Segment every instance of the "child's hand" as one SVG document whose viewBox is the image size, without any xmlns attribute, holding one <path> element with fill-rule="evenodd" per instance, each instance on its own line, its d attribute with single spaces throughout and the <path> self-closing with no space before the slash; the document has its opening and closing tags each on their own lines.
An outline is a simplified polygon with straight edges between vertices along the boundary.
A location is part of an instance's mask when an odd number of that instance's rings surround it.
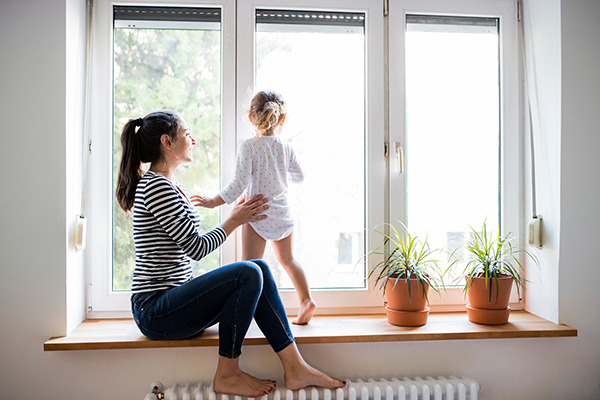
<svg viewBox="0 0 600 400">
<path fill-rule="evenodd" d="M 225 203 L 218 195 L 212 198 L 206 197 L 199 195 L 192 195 L 190 199 L 193 205 L 197 207 L 214 208 Z"/>
<path fill-rule="evenodd" d="M 197 207 L 214 208 L 215 206 L 212 201 L 214 199 L 198 195 L 192 195 L 190 199 L 191 199 L 192 204 Z"/>
</svg>

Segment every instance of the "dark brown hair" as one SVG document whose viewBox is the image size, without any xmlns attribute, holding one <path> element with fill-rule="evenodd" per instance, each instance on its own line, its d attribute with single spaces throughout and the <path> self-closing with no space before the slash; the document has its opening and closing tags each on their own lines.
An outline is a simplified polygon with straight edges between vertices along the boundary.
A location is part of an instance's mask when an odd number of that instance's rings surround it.
<svg viewBox="0 0 600 400">
<path fill-rule="evenodd" d="M 180 115 L 173 111 L 156 111 L 142 118 L 132 119 L 127 122 L 123 128 L 121 135 L 122 155 L 117 181 L 116 198 L 122 209 L 127 212 L 133 208 L 136 188 L 143 175 L 141 163 L 152 163 L 161 159 L 161 135 L 166 134 L 174 140 L 180 125 Z"/>
</svg>

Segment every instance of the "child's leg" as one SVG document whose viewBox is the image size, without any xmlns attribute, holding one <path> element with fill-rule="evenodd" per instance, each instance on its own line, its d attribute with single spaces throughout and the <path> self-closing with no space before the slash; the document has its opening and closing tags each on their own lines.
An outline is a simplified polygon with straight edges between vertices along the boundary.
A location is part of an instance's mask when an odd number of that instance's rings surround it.
<svg viewBox="0 0 600 400">
<path fill-rule="evenodd" d="M 266 245 L 266 241 L 259 235 L 253 229 L 250 224 L 247 223 L 242 226 L 242 260 L 244 261 L 257 259 L 261 259 L 263 258 Z"/>
<path fill-rule="evenodd" d="M 297 324 L 305 324 L 309 322 L 313 315 L 316 309 L 316 303 L 311 297 L 309 284 L 304 270 L 298 261 L 293 257 L 292 248 L 292 233 L 287 238 L 272 242 L 275 253 L 279 261 L 290 277 L 299 297 L 300 309 L 297 318 L 291 322 Z"/>
</svg>

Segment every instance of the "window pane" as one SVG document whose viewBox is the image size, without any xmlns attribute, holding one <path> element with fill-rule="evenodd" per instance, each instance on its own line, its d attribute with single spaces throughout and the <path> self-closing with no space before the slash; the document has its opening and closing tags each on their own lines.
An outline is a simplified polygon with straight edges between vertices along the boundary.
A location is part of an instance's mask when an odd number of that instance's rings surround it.
<svg viewBox="0 0 600 400">
<path fill-rule="evenodd" d="M 121 156 L 120 135 L 123 126 L 127 119 L 141 117 L 155 110 L 168 109 L 179 111 L 186 120 L 197 143 L 194 150 L 194 161 L 177 169 L 177 179 L 191 192 L 214 193 L 219 191 L 220 182 L 221 98 L 220 65 L 221 47 L 219 30 L 165 29 L 126 29 L 116 28 L 114 32 L 114 124 L 113 147 L 113 187 L 115 183 Z M 135 258 L 132 231 L 132 215 L 127 216 L 113 200 L 113 290 L 130 290 Z M 220 252 L 214 252 L 193 266 L 196 273 L 212 270 L 220 265 Z M 219 210 L 199 209 L 202 227 L 208 230 L 219 224 Z"/>
<path fill-rule="evenodd" d="M 496 23 L 490 28 L 490 19 L 468 18 L 453 18 L 449 21 L 436 20 L 414 24 L 407 16 L 406 47 L 406 156 L 408 226 L 413 234 L 428 238 L 432 248 L 453 251 L 469 239 L 470 226 L 479 229 L 486 218 L 488 227 L 496 229 L 499 222 L 500 121 L 499 96 L 499 44 Z"/>
<path fill-rule="evenodd" d="M 280 92 L 288 104 L 288 115 L 281 135 L 294 146 L 305 173 L 305 181 L 298 185 L 290 183 L 289 192 L 291 211 L 296 224 L 293 233 L 294 255 L 305 268 L 311 288 L 362 288 L 365 284 L 365 269 L 361 260 L 364 250 L 365 208 L 365 40 L 362 26 L 349 28 L 334 26 L 258 24 L 256 35 L 256 90 L 274 90 Z M 271 265 L 280 288 L 293 288 L 291 281 L 276 259 L 269 244 L 265 257 Z M 313 20 L 333 18 L 333 14 L 302 12 Z M 359 13 L 354 21 L 365 18 Z"/>
</svg>

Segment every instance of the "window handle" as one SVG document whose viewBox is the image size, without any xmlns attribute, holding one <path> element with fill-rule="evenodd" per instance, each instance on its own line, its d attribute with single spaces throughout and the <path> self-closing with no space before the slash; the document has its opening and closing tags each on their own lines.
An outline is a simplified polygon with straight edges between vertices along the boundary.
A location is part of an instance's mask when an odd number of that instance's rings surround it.
<svg viewBox="0 0 600 400">
<path fill-rule="evenodd" d="M 395 142 L 394 149 L 395 147 L 395 154 L 398 161 L 398 174 L 401 175 L 403 174 L 403 149 L 400 142 Z"/>
</svg>

